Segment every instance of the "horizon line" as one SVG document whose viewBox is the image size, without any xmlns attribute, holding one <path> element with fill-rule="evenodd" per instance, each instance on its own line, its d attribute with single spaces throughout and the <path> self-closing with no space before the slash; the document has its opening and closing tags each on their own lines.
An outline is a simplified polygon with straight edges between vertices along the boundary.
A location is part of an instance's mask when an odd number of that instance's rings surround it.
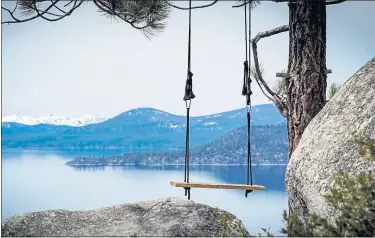
<svg viewBox="0 0 375 238">
<path fill-rule="evenodd" d="M 116 115 L 108 117 L 102 115 L 92 114 L 85 114 L 81 116 L 70 117 L 61 115 L 54 115 L 50 114 L 45 116 L 30 116 L 18 114 L 13 114 L 5 116 L 2 113 L 1 118 L 1 120 L 3 124 L 3 119 L 7 117 L 17 116 L 24 117 L 36 118 L 51 117 L 61 117 L 73 119 L 81 118 L 89 116 L 102 117 L 106 118 L 106 120 L 108 120 L 116 117 L 122 114 L 130 112 L 139 109 L 151 109 L 157 111 L 158 111 L 169 114 L 175 116 L 185 116 L 187 115 L 183 115 L 175 114 L 162 110 L 152 107 L 142 106 L 144 107 L 138 107 L 127 110 L 116 114 Z M 215 115 L 229 112 L 244 109 L 247 107 L 240 107 L 242 108 L 237 108 L 230 110 L 223 111 L 215 113 L 208 114 L 197 116 L 190 116 L 190 118 L 199 117 L 211 116 Z M 250 107 L 256 107 L 260 106 L 269 105 L 276 106 L 272 103 L 265 103 L 261 104 L 253 105 Z"/>
</svg>

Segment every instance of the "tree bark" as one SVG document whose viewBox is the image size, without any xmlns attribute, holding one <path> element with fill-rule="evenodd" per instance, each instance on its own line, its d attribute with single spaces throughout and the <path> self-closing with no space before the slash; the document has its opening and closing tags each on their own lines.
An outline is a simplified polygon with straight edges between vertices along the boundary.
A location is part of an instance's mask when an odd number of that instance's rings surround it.
<svg viewBox="0 0 375 238">
<path fill-rule="evenodd" d="M 289 143 L 289 158 L 297 146 L 305 129 L 309 123 L 325 105 L 326 101 L 326 88 L 327 84 L 326 79 L 326 6 L 324 1 L 312 1 L 299 0 L 289 3 L 289 24 L 290 28 L 289 33 L 289 55 L 288 72 L 290 77 L 286 79 L 288 112 L 287 113 L 287 120 Z"/>
</svg>

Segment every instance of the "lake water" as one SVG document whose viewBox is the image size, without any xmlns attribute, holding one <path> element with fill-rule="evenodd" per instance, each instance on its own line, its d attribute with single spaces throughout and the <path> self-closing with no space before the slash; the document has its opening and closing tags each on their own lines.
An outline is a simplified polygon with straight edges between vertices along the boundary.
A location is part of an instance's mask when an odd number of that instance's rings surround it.
<svg viewBox="0 0 375 238">
<path fill-rule="evenodd" d="M 92 151 L 86 152 L 22 151 L 2 151 L 2 219 L 21 213 L 53 209 L 85 210 L 132 202 L 158 199 L 172 196 L 186 199 L 183 188 L 174 188 L 168 183 L 172 180 L 183 181 L 184 173 L 184 166 L 128 166 L 106 167 L 71 167 L 64 164 L 75 156 L 85 154 L 96 154 Z M 282 211 L 287 208 L 287 201 L 284 180 L 286 166 L 253 166 L 253 184 L 266 186 L 266 191 L 254 191 L 245 199 L 244 191 L 207 189 L 191 189 L 191 200 L 229 211 L 243 221 L 249 232 L 253 234 L 261 232 L 261 228 L 271 227 L 271 231 L 278 235 L 282 225 Z M 246 183 L 246 166 L 191 166 L 190 173 L 190 181 L 222 183 Z"/>
</svg>

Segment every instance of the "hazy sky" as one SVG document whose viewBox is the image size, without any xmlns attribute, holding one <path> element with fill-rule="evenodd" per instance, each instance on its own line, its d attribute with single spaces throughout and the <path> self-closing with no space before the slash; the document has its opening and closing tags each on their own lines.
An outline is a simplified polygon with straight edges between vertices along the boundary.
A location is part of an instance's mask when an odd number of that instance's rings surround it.
<svg viewBox="0 0 375 238">
<path fill-rule="evenodd" d="M 40 19 L 20 24 L 2 25 L 2 116 L 17 114 L 28 116 L 58 115 L 69 116 L 80 116 L 86 114 L 113 116 L 127 110 L 139 107 L 151 107 L 177 114 L 185 114 L 185 104 L 183 100 L 187 63 L 187 43 L 188 11 L 173 10 L 165 31 L 149 41 L 141 32 L 122 22 L 114 23 L 99 14 L 92 3 L 86 3 L 70 16 L 60 21 L 51 23 Z M 192 115 L 202 115 L 236 109 L 244 106 L 244 98 L 241 94 L 244 56 L 244 29 L 243 9 L 230 7 L 237 2 L 223 1 L 210 8 L 195 10 L 192 14 L 192 67 L 195 98 L 192 103 Z M 332 69 L 333 73 L 328 75 L 328 83 L 344 81 L 375 55 L 375 1 L 352 1 L 328 7 L 327 28 L 327 68 Z M 287 67 L 288 49 L 288 32 L 262 40 L 258 45 L 259 56 L 264 66 L 266 79 L 269 83 L 275 82 L 275 73 Z M 253 11 L 252 35 L 288 23 L 288 8 L 285 3 L 264 2 Z M 252 99 L 254 105 L 268 103 L 254 81 L 253 86 L 254 95 Z M 187 5 L 187 2 L 178 2 L 179 5 Z"/>
</svg>

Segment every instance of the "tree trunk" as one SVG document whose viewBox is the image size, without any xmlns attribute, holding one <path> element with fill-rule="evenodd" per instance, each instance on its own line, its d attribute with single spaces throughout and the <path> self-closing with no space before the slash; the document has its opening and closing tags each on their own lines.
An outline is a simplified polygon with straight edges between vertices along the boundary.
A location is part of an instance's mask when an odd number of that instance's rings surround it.
<svg viewBox="0 0 375 238">
<path fill-rule="evenodd" d="M 299 0 L 289 4 L 289 23 L 290 29 L 289 34 L 289 57 L 288 70 L 290 77 L 286 80 L 287 92 L 287 103 L 288 107 L 287 120 L 289 143 L 289 158 L 297 146 L 306 127 L 318 112 L 322 109 L 326 102 L 326 7 L 324 1 L 314 1 Z"/>
</svg>

